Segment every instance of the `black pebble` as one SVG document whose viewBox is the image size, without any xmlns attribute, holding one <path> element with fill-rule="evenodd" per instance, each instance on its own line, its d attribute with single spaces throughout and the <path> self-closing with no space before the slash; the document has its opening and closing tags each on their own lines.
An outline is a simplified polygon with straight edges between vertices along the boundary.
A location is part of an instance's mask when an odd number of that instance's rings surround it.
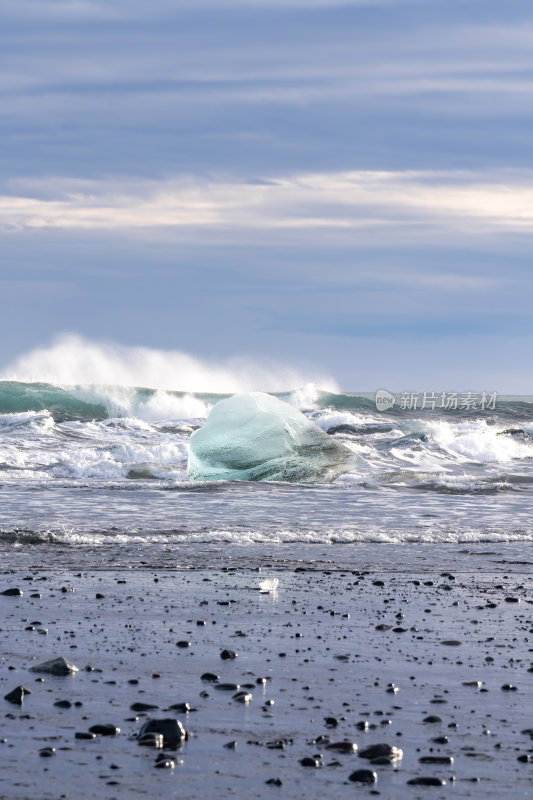
<svg viewBox="0 0 533 800">
<path fill-rule="evenodd" d="M 176 764 L 176 763 L 173 759 L 165 758 L 166 759 L 156 760 L 154 767 L 162 769 L 174 768 Z"/>
<path fill-rule="evenodd" d="M 346 754 L 356 753 L 357 749 L 357 744 L 349 741 L 343 741 L 337 742 L 330 743 L 326 745 L 326 749 L 339 753 Z"/>
<path fill-rule="evenodd" d="M 312 756 L 308 756 L 301 759 L 299 763 L 304 767 L 308 767 L 317 768 L 321 766 L 321 762 L 319 758 Z"/>
<path fill-rule="evenodd" d="M 187 702 L 180 702 L 182 703 L 177 703 L 170 706 L 168 710 L 172 710 L 177 712 L 180 713 L 187 713 L 191 711 L 191 707 L 189 703 Z"/>
<path fill-rule="evenodd" d="M 374 761 L 382 758 L 391 761 L 401 758 L 403 754 L 400 749 L 385 743 L 377 743 L 369 746 L 359 752 L 360 757 Z"/>
<path fill-rule="evenodd" d="M 368 784 L 376 783 L 378 779 L 377 773 L 371 770 L 365 769 L 359 769 L 351 773 L 349 777 L 349 781 Z"/>
<path fill-rule="evenodd" d="M 24 698 L 25 694 L 31 694 L 30 690 L 29 690 L 22 686 L 19 686 L 4 696 L 4 699 L 13 704 L 22 705 Z"/>
<path fill-rule="evenodd" d="M 171 718 L 165 718 L 161 719 L 151 719 L 144 723 L 139 732 L 139 740 L 148 734 L 157 734 L 162 735 L 165 747 L 175 748 L 183 741 L 187 739 L 188 735 L 183 726 L 178 720 Z"/>
<path fill-rule="evenodd" d="M 407 785 L 424 786 L 442 786 L 446 785 L 446 781 L 440 778 L 431 776 L 419 776 L 421 777 L 416 777 L 407 781 Z"/>
<path fill-rule="evenodd" d="M 207 682 L 214 682 L 212 683 L 219 681 L 220 678 L 221 677 L 213 673 L 208 672 L 201 674 L 201 680 Z"/>
<path fill-rule="evenodd" d="M 140 712 L 157 709 L 158 705 L 140 702 L 136 702 L 129 706 L 131 711 Z"/>
<path fill-rule="evenodd" d="M 110 724 L 95 724 L 89 728 L 89 732 L 99 735 L 104 736 L 117 736 L 120 732 L 120 728 Z"/>
</svg>

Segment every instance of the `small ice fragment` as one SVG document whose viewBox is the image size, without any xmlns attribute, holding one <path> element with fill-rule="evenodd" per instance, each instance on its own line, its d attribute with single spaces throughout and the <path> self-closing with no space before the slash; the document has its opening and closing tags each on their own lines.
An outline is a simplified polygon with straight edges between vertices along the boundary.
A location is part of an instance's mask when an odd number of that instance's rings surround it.
<svg viewBox="0 0 533 800">
<path fill-rule="evenodd" d="M 276 591 L 279 585 L 279 578 L 270 578 L 261 582 L 259 587 L 262 592 L 272 592 Z"/>
</svg>

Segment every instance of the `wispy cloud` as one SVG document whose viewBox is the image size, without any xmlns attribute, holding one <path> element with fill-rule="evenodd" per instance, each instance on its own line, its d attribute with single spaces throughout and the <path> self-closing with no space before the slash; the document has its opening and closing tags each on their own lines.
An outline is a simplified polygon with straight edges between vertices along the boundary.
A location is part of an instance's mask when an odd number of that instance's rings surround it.
<svg viewBox="0 0 533 800">
<path fill-rule="evenodd" d="M 12 182 L 0 197 L 0 227 L 5 231 L 19 231 L 51 228 L 120 231 L 167 228 L 195 235 L 194 231 L 209 229 L 214 233 L 218 231 L 291 231 L 306 239 L 320 231 L 344 233 L 387 228 L 389 236 L 409 236 L 415 240 L 427 229 L 461 233 L 533 233 L 533 173 L 483 174 L 455 172 L 346 171 L 330 173 L 303 173 L 261 181 L 245 182 L 224 178 L 211 180 L 189 177 L 170 180 L 100 181 L 57 180 Z"/>
<path fill-rule="evenodd" d="M 321 36 L 318 26 L 306 26 L 306 38 L 298 38 L 293 31 L 276 43 L 274 56 L 270 32 L 258 41 L 242 40 L 235 31 L 219 37 L 210 29 L 198 31 L 188 38 L 178 31 L 156 27 L 144 31 L 136 24 L 125 36 L 116 28 L 98 42 L 98 59 L 93 45 L 79 28 L 5 37 L 4 68 L 0 84 L 7 98 L 15 98 L 19 92 L 74 95 L 78 92 L 90 90 L 92 95 L 114 89 L 115 94 L 138 92 L 193 94 L 203 89 L 207 98 L 214 92 L 245 100 L 252 99 L 250 87 L 258 91 L 257 99 L 274 99 L 292 96 L 294 90 L 312 89 L 312 98 L 334 90 L 341 95 L 363 96 L 376 93 L 387 95 L 439 92 L 532 91 L 533 23 L 526 23 L 504 26 L 452 24 L 437 30 L 435 25 L 425 24 L 399 32 L 384 29 L 377 40 L 355 27 L 339 31 L 336 36 Z"/>
<path fill-rule="evenodd" d="M 3 13 L 10 17 L 19 18 L 27 17 L 68 21 L 74 19 L 108 19 L 128 17 L 153 18 L 154 4 L 149 5 L 139 0 L 113 0 L 112 4 L 104 0 L 4 0 Z M 373 7 L 403 5 L 418 3 L 439 2 L 439 0 L 180 0 L 179 5 L 173 0 L 158 0 L 156 9 L 159 14 L 181 12 L 185 10 L 210 9 L 222 10 L 239 9 L 257 10 L 264 9 L 302 9 L 309 12 L 315 9 L 329 9 L 347 7 Z"/>
</svg>

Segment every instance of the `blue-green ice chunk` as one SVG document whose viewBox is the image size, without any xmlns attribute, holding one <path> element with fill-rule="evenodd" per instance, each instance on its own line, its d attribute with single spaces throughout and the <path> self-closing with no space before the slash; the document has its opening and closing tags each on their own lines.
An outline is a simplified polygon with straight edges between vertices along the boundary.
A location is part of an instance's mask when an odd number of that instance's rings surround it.
<svg viewBox="0 0 533 800">
<path fill-rule="evenodd" d="M 196 481 L 231 480 L 258 481 L 262 480 L 300 482 L 329 482 L 347 470 L 352 453 L 319 428 L 294 407 L 269 394 L 255 392 L 233 396 L 219 402 L 213 407 L 205 424 L 191 436 L 188 465 L 189 477 Z"/>
</svg>

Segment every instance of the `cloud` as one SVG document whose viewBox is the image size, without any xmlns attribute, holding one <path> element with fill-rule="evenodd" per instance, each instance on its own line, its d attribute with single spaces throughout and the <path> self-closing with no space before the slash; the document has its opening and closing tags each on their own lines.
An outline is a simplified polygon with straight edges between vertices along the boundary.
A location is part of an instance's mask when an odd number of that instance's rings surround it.
<svg viewBox="0 0 533 800">
<path fill-rule="evenodd" d="M 504 233 L 533 234 L 533 173 L 482 173 L 402 171 L 344 171 L 325 173 L 300 173 L 263 181 L 245 182 L 230 178 L 208 179 L 185 177 L 166 180 L 95 181 L 57 180 L 10 182 L 10 191 L 0 195 L 0 229 L 13 232 L 38 229 L 97 230 L 114 232 L 168 230 L 202 240 L 206 228 L 212 232 L 269 231 L 269 235 L 287 232 L 306 240 L 316 234 L 344 235 L 361 231 L 397 230 L 397 236 L 417 239 L 428 230 L 446 232 L 487 234 Z"/>
<path fill-rule="evenodd" d="M 175 14 L 178 7 L 180 14 L 187 10 L 210 9 L 218 11 L 237 9 L 248 10 L 280 9 L 285 10 L 300 9 L 307 12 L 317 9 L 327 9 L 347 7 L 374 7 L 404 5 L 422 2 L 426 4 L 431 0 L 180 0 L 179 5 L 173 0 L 156 0 L 149 5 L 138 0 L 113 0 L 112 4 L 104 0 L 4 0 L 3 13 L 10 18 L 50 19 L 54 21 L 80 19 L 96 19 L 151 18 L 167 14 Z"/>
<path fill-rule="evenodd" d="M 335 30 L 324 35 L 318 24 L 304 24 L 305 38 L 292 26 L 274 43 L 275 26 L 271 22 L 261 37 L 252 26 L 225 27 L 219 35 L 210 28 L 195 28 L 186 36 L 161 22 L 143 31 L 140 21 L 125 33 L 117 26 L 95 43 L 82 28 L 36 32 L 18 40 L 18 47 L 6 47 L 5 65 L 0 84 L 9 99 L 28 93 L 38 98 L 40 94 L 73 96 L 84 90 L 94 93 L 162 93 L 192 98 L 201 93 L 208 101 L 215 92 L 235 101 L 252 101 L 256 89 L 258 101 L 294 100 L 294 91 L 309 91 L 311 100 L 334 90 L 338 96 L 397 95 L 437 92 L 531 92 L 533 24 L 494 26 L 453 23 L 438 27 L 427 23 L 400 30 L 367 30 L 365 26 Z"/>
</svg>

